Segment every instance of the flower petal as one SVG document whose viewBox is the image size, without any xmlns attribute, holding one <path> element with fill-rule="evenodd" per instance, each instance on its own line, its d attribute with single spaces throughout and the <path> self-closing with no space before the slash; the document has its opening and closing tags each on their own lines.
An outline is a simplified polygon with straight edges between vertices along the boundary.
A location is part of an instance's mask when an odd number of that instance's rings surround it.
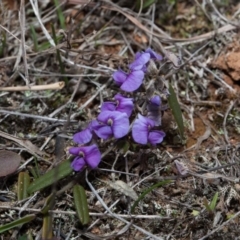
<svg viewBox="0 0 240 240">
<path fill-rule="evenodd" d="M 150 48 L 146 49 L 145 53 L 149 53 L 151 58 L 151 59 L 162 60 L 163 60 L 163 57 L 159 54 L 158 54 Z"/>
<path fill-rule="evenodd" d="M 99 125 L 94 127 L 94 131 L 99 138 L 101 138 L 105 140 L 111 137 L 112 137 L 113 134 L 111 126 L 109 126 L 105 124 L 99 124 Z"/>
<path fill-rule="evenodd" d="M 113 120 L 112 128 L 113 134 L 116 139 L 121 138 L 127 134 L 129 130 L 129 119 L 127 114 L 115 111 L 114 113 Z"/>
<path fill-rule="evenodd" d="M 137 90 L 139 88 L 143 81 L 144 76 L 144 72 L 140 70 L 138 71 L 134 71 L 130 73 L 127 77 L 125 81 L 121 86 L 120 88 L 124 91 L 129 92 L 131 92 Z"/>
<path fill-rule="evenodd" d="M 155 145 L 162 142 L 164 137 L 167 135 L 162 131 L 154 130 L 153 130 L 151 132 L 150 130 L 148 137 L 148 141 L 153 145 Z"/>
<path fill-rule="evenodd" d="M 116 107 L 116 104 L 113 102 L 104 102 L 101 107 L 101 112 L 104 111 L 115 111 Z"/>
<path fill-rule="evenodd" d="M 127 74 L 121 70 L 117 70 L 119 71 L 114 72 L 112 76 L 114 80 L 117 85 L 122 85 L 125 80 L 126 80 L 127 76 Z"/>
<path fill-rule="evenodd" d="M 132 129 L 132 136 L 135 142 L 138 143 L 143 144 L 147 144 L 148 140 L 148 127 L 147 122 L 146 122 L 144 117 L 139 114 L 137 119 L 134 121 Z"/>
<path fill-rule="evenodd" d="M 76 156 L 79 156 L 80 150 L 81 152 L 81 147 L 72 147 L 69 149 L 69 153 Z"/>
<path fill-rule="evenodd" d="M 84 148 L 85 156 L 85 158 L 84 159 L 88 166 L 92 168 L 96 168 L 99 164 L 101 160 L 101 154 L 96 144 Z"/>
<path fill-rule="evenodd" d="M 98 115 L 97 120 L 103 123 L 108 124 L 109 119 L 114 120 L 111 118 L 115 115 L 111 113 L 114 111 L 104 111 L 102 112 Z M 96 129 L 96 127 L 93 128 Z"/>
<path fill-rule="evenodd" d="M 117 96 L 116 94 L 114 98 L 118 103 L 116 109 L 117 111 L 125 113 L 124 112 L 129 116 L 127 117 L 130 117 L 133 110 L 134 105 L 133 103 L 133 99 L 131 98 L 126 98 L 119 94 L 117 94 Z"/>
<path fill-rule="evenodd" d="M 78 144 L 85 144 L 91 141 L 92 137 L 92 133 L 89 128 L 86 128 L 86 129 L 73 135 L 73 141 Z"/>
<path fill-rule="evenodd" d="M 156 95 L 154 96 L 150 99 L 150 103 L 160 106 L 161 104 L 161 100 L 160 96 Z"/>
<path fill-rule="evenodd" d="M 144 66 L 150 59 L 150 54 L 148 53 L 140 53 L 142 54 L 137 53 L 136 56 L 136 57 L 133 63 L 130 64 L 129 67 L 131 70 L 141 70 Z"/>
<path fill-rule="evenodd" d="M 75 171 L 81 171 L 84 167 L 86 164 L 83 158 L 81 157 L 76 157 L 71 164 L 71 166 L 74 170 Z"/>
</svg>

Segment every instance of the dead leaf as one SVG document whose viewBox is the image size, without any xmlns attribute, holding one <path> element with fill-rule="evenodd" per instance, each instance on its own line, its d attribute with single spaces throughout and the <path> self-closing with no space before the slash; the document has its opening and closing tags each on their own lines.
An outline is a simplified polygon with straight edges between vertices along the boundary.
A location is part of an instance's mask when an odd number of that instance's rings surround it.
<svg viewBox="0 0 240 240">
<path fill-rule="evenodd" d="M 21 156 L 14 152 L 5 150 L 0 150 L 0 177 L 3 177 L 11 174 L 16 171 L 20 164 L 21 160 Z"/>
<path fill-rule="evenodd" d="M 26 148 L 27 151 L 36 156 L 39 157 L 38 155 L 42 156 L 46 154 L 45 153 L 41 151 L 38 147 L 33 144 L 28 140 L 21 139 L 10 135 L 4 132 L 0 131 L 0 136 L 7 139 L 11 140 L 22 146 Z"/>
<path fill-rule="evenodd" d="M 131 198 L 134 200 L 137 200 L 138 198 L 138 197 L 135 191 L 128 185 L 124 182 L 120 180 L 118 180 L 114 182 L 107 181 L 107 184 L 114 189 Z"/>
</svg>

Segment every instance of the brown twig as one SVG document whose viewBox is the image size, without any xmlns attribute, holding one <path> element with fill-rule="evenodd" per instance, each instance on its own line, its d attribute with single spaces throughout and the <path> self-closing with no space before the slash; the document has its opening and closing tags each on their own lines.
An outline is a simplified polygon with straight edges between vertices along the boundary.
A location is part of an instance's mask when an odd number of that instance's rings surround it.
<svg viewBox="0 0 240 240">
<path fill-rule="evenodd" d="M 35 91 L 52 90 L 61 90 L 65 85 L 65 84 L 62 80 L 61 82 L 53 83 L 54 84 L 49 84 L 34 86 L 22 86 L 6 87 L 0 87 L 0 91 Z"/>
</svg>

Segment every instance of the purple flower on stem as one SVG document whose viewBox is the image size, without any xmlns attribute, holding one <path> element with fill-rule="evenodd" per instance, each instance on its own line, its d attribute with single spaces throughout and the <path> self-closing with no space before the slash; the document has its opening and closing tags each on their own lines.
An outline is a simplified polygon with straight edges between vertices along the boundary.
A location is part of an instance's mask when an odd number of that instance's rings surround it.
<svg viewBox="0 0 240 240">
<path fill-rule="evenodd" d="M 97 119 L 100 123 L 96 126 L 93 127 L 94 131 L 98 137 L 103 139 L 105 140 L 113 136 L 117 139 L 121 138 L 127 134 L 129 130 L 129 119 L 127 114 L 117 111 L 103 111 L 98 115 Z"/>
<path fill-rule="evenodd" d="M 97 146 L 97 145 L 94 144 L 94 145 L 82 147 L 73 147 L 69 149 L 69 153 L 75 156 L 76 156 L 71 164 L 71 167 L 76 171 L 81 171 L 86 165 L 93 169 L 97 167 L 100 162 L 101 158 L 101 154 Z"/>
<path fill-rule="evenodd" d="M 119 85 L 122 90 L 127 92 L 131 92 L 136 90 L 139 88 L 143 81 L 144 76 L 144 72 L 141 70 L 132 71 L 128 74 L 121 70 L 119 70 L 115 72 L 114 73 L 112 76 L 116 84 Z"/>
<path fill-rule="evenodd" d="M 117 101 L 115 102 L 104 102 L 101 107 L 101 112 L 106 111 L 117 111 L 121 112 L 126 113 L 128 117 L 130 117 L 133 110 L 134 105 L 133 103 L 133 99 L 131 98 L 126 98 L 119 94 L 116 94 L 114 98 Z"/>
<path fill-rule="evenodd" d="M 158 96 L 156 95 L 151 98 L 147 108 L 148 108 L 148 112 L 147 117 L 155 122 L 155 126 L 160 126 L 161 124 L 161 115 L 162 117 L 161 110 L 161 104 L 162 104 L 160 96 Z"/>
<path fill-rule="evenodd" d="M 152 129 L 155 125 L 154 121 L 150 119 L 139 114 L 138 113 L 138 117 L 133 124 L 132 131 L 132 136 L 134 140 L 136 143 L 145 144 L 150 143 L 153 145 L 155 145 L 162 142 L 166 134 L 163 131 L 155 130 Z"/>
<path fill-rule="evenodd" d="M 73 140 L 74 142 L 78 144 L 85 144 L 90 142 L 93 136 L 93 127 L 99 124 L 98 123 L 96 120 L 92 120 L 88 125 L 88 127 L 82 131 L 75 134 L 74 133 Z"/>
</svg>

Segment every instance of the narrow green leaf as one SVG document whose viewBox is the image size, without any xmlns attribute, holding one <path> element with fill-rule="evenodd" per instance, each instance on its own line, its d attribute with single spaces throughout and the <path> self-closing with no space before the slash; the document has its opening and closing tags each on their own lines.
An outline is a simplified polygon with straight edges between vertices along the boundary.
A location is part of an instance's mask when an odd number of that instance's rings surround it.
<svg viewBox="0 0 240 240">
<path fill-rule="evenodd" d="M 7 46 L 6 33 L 4 32 L 2 32 L 2 38 L 0 40 L 0 57 L 3 57 L 4 55 L 5 50 Z"/>
<path fill-rule="evenodd" d="M 60 24 L 61 28 L 64 29 L 66 28 L 65 23 L 65 18 L 62 10 L 60 6 L 59 8 L 59 2 L 58 0 L 54 0 L 55 7 L 57 8 L 57 14 Z"/>
<path fill-rule="evenodd" d="M 49 210 L 51 210 L 53 208 L 55 197 L 55 193 L 51 193 L 53 194 L 50 194 L 50 196 L 48 196 L 43 207 L 42 208 L 40 212 L 43 214 L 47 214 Z"/>
<path fill-rule="evenodd" d="M 77 214 L 82 225 L 84 225 L 88 224 L 90 220 L 87 199 L 86 195 L 85 190 L 82 186 L 77 184 L 77 185 L 74 186 L 73 190 L 74 202 Z"/>
<path fill-rule="evenodd" d="M 131 208 L 131 213 L 133 213 L 135 209 L 138 204 L 148 193 L 157 188 L 165 185 L 171 182 L 170 180 L 164 180 L 166 181 L 162 181 L 155 184 L 145 190 L 144 191 L 138 198 L 134 203 L 132 207 Z"/>
<path fill-rule="evenodd" d="M 36 215 L 32 214 L 30 215 L 28 215 L 22 218 L 16 220 L 10 223 L 0 226 L 0 233 L 2 233 L 11 229 L 15 227 L 17 227 L 29 222 L 33 220 L 34 218 L 35 220 Z"/>
<path fill-rule="evenodd" d="M 216 192 L 209 206 L 212 211 L 214 211 L 217 203 L 218 197 L 218 192 Z"/>
<path fill-rule="evenodd" d="M 34 46 L 34 51 L 37 52 L 38 52 L 39 48 L 38 45 L 37 36 L 34 26 L 31 24 L 30 26 L 31 34 Z"/>
<path fill-rule="evenodd" d="M 144 9 L 152 5 L 155 1 L 156 0 L 147 0 L 145 1 L 144 1 L 142 9 L 143 8 Z"/>
<path fill-rule="evenodd" d="M 69 160 L 67 160 L 60 163 L 60 164 L 53 169 L 46 173 L 42 176 L 37 179 L 33 182 L 31 183 L 27 190 L 29 194 L 33 193 L 51 185 L 57 181 L 71 174 L 73 170 L 72 171 L 71 165 L 70 167 L 71 161 Z"/>
<path fill-rule="evenodd" d="M 136 8 L 137 6 L 137 8 L 139 11 L 141 7 L 142 10 L 152 5 L 155 1 L 156 0 L 143 0 L 145 1 L 140 0 L 138 0 L 137 3 Z M 141 1 L 143 2 L 141 4 Z"/>
<path fill-rule="evenodd" d="M 50 214 L 46 214 L 43 218 L 42 236 L 42 239 L 47 240 L 53 239 L 52 223 L 52 215 Z"/>
<path fill-rule="evenodd" d="M 26 172 L 20 172 L 18 176 L 18 201 L 22 200 L 28 197 L 28 194 L 27 189 L 30 183 L 30 178 L 28 173 Z"/>
<path fill-rule="evenodd" d="M 210 205 L 209 205 L 207 200 L 205 196 L 203 198 L 203 203 L 206 209 L 209 213 L 212 213 L 212 209 L 210 207 Z"/>
<path fill-rule="evenodd" d="M 182 115 L 181 109 L 179 104 L 175 93 L 173 88 L 169 82 L 169 90 L 170 96 L 168 98 L 168 102 L 173 114 L 175 120 L 178 126 L 178 129 L 181 137 L 183 140 L 184 132 L 184 127 Z"/>
<path fill-rule="evenodd" d="M 60 51 L 58 49 L 56 50 L 57 60 L 58 60 L 61 74 L 65 74 L 65 70 L 64 65 L 62 61 Z M 51 25 L 52 29 L 53 39 L 56 45 L 58 44 L 57 36 L 56 35 L 54 26 L 53 24 Z M 68 81 L 67 77 L 65 77 L 67 76 L 63 77 L 64 82 L 67 83 Z"/>
</svg>

